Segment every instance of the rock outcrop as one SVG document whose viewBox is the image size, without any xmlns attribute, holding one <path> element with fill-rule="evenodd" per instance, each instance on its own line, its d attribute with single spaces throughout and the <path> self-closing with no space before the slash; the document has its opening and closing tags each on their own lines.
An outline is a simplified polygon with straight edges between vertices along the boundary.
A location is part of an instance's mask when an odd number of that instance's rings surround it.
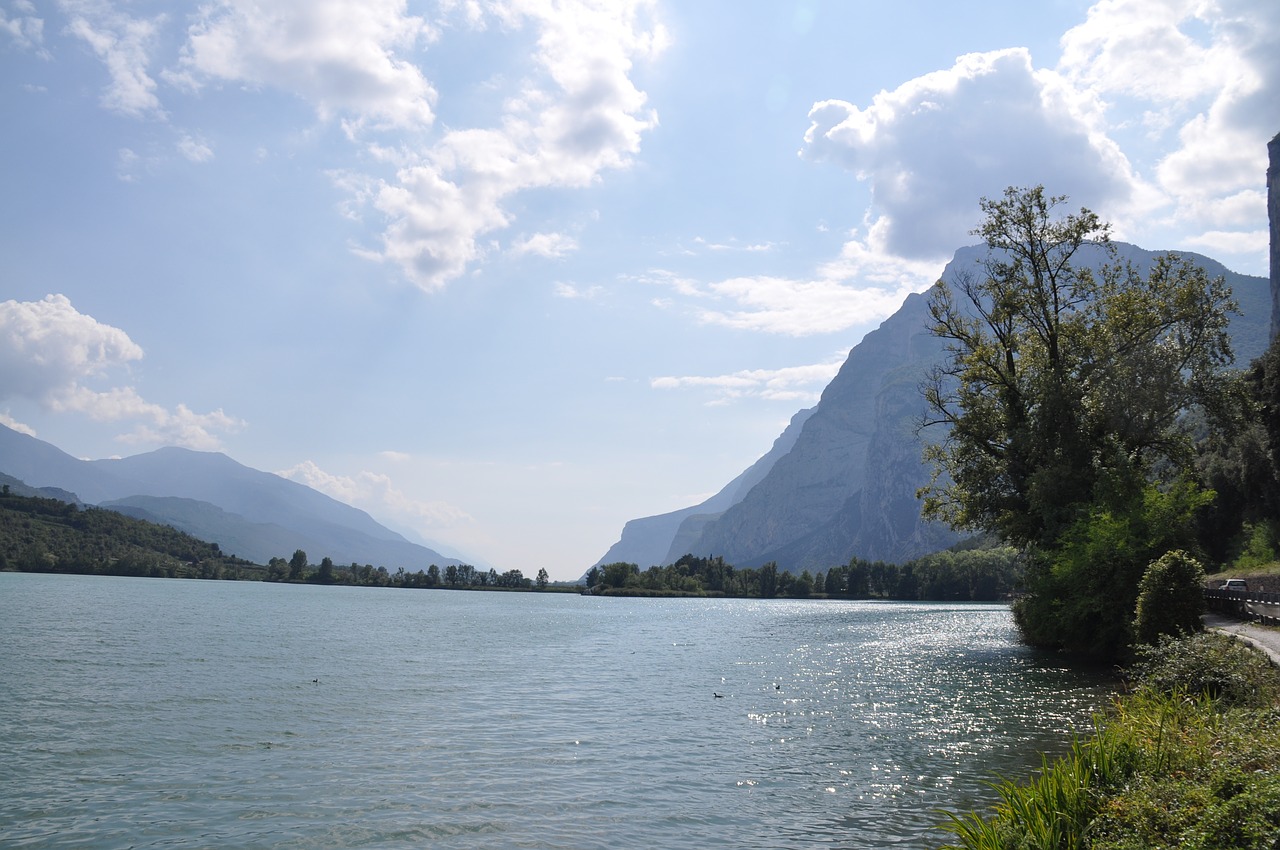
<svg viewBox="0 0 1280 850">
<path fill-rule="evenodd" d="M 917 426 L 925 410 L 919 387 L 929 369 L 943 357 L 943 345 L 928 332 L 927 295 L 909 295 L 901 309 L 859 342 L 794 436 L 794 446 L 769 462 L 766 473 L 744 492 L 741 476 L 715 499 L 731 490 L 741 497 L 714 512 L 712 503 L 629 523 L 621 541 L 600 562 L 629 561 L 643 566 L 672 563 L 684 554 L 719 555 L 734 566 L 749 567 L 775 560 L 783 570 L 822 569 L 857 557 L 899 562 L 944 548 L 959 539 L 948 527 L 922 521 L 916 491 L 930 479 Z M 1269 340 L 1271 293 L 1267 280 L 1232 272 L 1207 257 L 1187 254 L 1212 276 L 1225 276 L 1240 305 L 1240 315 L 1232 319 L 1231 332 L 1238 363 L 1244 365 L 1264 352 Z M 947 279 L 985 258 L 984 246 L 959 250 L 942 275 Z M 1118 242 L 1118 253 L 1145 274 L 1158 254 Z M 643 556 L 635 557 L 621 544 L 645 531 Z M 1101 262 L 1101 251 L 1085 257 L 1085 261 Z M 786 443 L 781 437 L 768 458 Z M 656 555 L 665 540 L 668 544 L 662 556 Z"/>
<path fill-rule="evenodd" d="M 594 566 L 622 562 L 638 564 L 643 568 L 670 563 L 695 545 L 705 525 L 721 516 L 724 511 L 741 501 L 756 484 L 765 477 L 779 458 L 787 454 L 794 445 L 802 427 L 814 410 L 806 409 L 795 414 L 784 431 L 775 441 L 770 451 L 713 496 L 698 505 L 659 515 L 627 521 L 620 538 Z M 670 551 L 679 552 L 673 557 L 669 556 Z"/>
</svg>

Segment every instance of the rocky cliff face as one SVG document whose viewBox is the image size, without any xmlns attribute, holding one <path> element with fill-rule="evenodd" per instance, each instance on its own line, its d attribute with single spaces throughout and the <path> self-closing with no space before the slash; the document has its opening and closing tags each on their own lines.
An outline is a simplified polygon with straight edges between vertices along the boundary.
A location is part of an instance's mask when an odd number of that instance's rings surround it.
<svg viewBox="0 0 1280 850">
<path fill-rule="evenodd" d="M 927 296 L 911 295 L 901 309 L 854 348 L 802 430 L 794 447 L 744 499 L 706 526 L 687 552 L 721 555 L 736 566 L 755 566 L 774 559 L 785 569 L 821 568 L 848 561 L 853 552 L 870 559 L 898 560 L 943 547 L 957 538 L 944 528 L 921 525 L 915 491 L 929 479 L 915 430 L 924 409 L 919 387 L 929 367 L 941 357 L 941 344 L 927 332 Z"/>
<path fill-rule="evenodd" d="M 637 564 L 643 568 L 672 563 L 695 545 L 703 527 L 733 505 L 741 501 L 754 486 L 765 477 L 779 458 L 787 454 L 794 445 L 802 427 L 812 413 L 813 409 L 805 409 L 795 414 L 784 431 L 775 441 L 770 451 L 713 496 L 698 505 L 668 513 L 629 521 L 625 525 L 620 538 L 594 566 L 621 562 Z M 675 556 L 668 556 L 672 550 L 679 550 Z"/>
<path fill-rule="evenodd" d="M 720 555 L 736 566 L 749 567 L 775 560 L 783 570 L 822 569 L 857 557 L 899 562 L 944 548 L 959 539 L 949 528 L 923 521 L 915 492 L 928 481 L 929 471 L 922 461 L 923 444 L 915 426 L 925 410 L 919 387 L 926 373 L 944 354 L 942 345 L 928 331 L 927 296 L 911 295 L 897 312 L 860 342 L 807 417 L 793 423 L 768 456 L 747 472 L 766 472 L 747 489 L 741 486 L 746 473 L 714 498 L 700 506 L 628 523 L 622 539 L 600 562 L 627 561 L 642 565 L 669 564 L 688 552 L 699 556 Z M 1225 275 L 1241 307 L 1230 328 L 1240 366 L 1262 354 L 1269 340 L 1271 289 L 1266 279 L 1234 273 L 1207 257 L 1189 255 L 1212 276 Z M 942 273 L 949 280 L 959 269 L 971 269 L 985 254 L 985 248 L 973 247 L 960 250 Z M 1117 244 L 1118 253 L 1145 274 L 1158 254 L 1129 245 Z M 643 537 L 643 548 L 622 545 Z M 778 457 L 791 438 L 795 444 Z"/>
</svg>

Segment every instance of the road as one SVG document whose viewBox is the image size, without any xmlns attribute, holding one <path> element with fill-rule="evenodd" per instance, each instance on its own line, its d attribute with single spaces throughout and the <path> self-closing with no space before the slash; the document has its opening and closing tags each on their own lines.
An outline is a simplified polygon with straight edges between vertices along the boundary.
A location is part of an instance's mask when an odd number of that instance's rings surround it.
<svg viewBox="0 0 1280 850">
<path fill-rule="evenodd" d="M 1204 614 L 1202 619 L 1207 629 L 1234 635 L 1268 655 L 1274 665 L 1280 666 L 1280 629 L 1261 626 L 1216 614 Z"/>
</svg>

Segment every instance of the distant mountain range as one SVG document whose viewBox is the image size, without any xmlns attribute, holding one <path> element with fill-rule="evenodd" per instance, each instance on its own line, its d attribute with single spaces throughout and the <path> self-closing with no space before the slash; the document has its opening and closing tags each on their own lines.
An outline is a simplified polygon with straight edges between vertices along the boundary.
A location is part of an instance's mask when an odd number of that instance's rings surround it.
<svg viewBox="0 0 1280 850">
<path fill-rule="evenodd" d="M 60 490 L 66 499 L 106 507 L 134 517 L 172 526 L 204 541 L 217 543 L 223 552 L 263 564 L 273 557 L 288 558 L 300 548 L 315 562 L 327 556 L 340 565 L 357 563 L 411 571 L 462 563 L 428 548 L 411 542 L 363 512 L 301 484 L 239 464 L 225 455 L 170 447 L 126 458 L 89 461 L 78 459 L 40 440 L 0 425 L 0 471 L 49 496 Z"/>
<path fill-rule="evenodd" d="M 753 567 L 775 560 L 783 570 L 823 569 L 855 558 L 901 562 L 947 547 L 960 539 L 949 527 L 922 521 L 916 491 L 929 480 L 916 425 L 925 409 L 919 388 L 928 370 L 944 356 L 943 346 L 928 330 L 927 295 L 913 293 L 896 312 L 855 346 L 815 407 L 798 413 L 768 453 L 711 499 L 681 511 L 628 521 L 619 540 L 596 564 L 626 561 L 642 567 L 670 564 L 683 555 L 719 556 L 738 567 Z M 1206 256 L 1178 252 L 1201 265 L 1211 277 L 1224 276 L 1241 308 L 1230 328 L 1238 365 L 1246 365 L 1265 351 L 1270 335 L 1271 291 L 1268 279 L 1233 272 Z M 985 245 L 958 250 L 941 275 L 950 282 L 986 257 Z M 1120 257 L 1131 262 L 1145 275 L 1160 253 L 1114 242 Z M 1088 249 L 1080 256 L 1085 264 L 1100 265 L 1103 253 Z"/>
</svg>

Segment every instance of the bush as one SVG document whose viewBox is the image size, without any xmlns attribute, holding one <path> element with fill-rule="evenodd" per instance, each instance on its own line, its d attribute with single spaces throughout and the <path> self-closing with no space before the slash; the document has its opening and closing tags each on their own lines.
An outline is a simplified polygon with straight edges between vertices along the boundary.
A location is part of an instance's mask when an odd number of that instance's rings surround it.
<svg viewBox="0 0 1280 850">
<path fill-rule="evenodd" d="M 1007 780 L 995 785 L 1001 799 L 990 816 L 950 814 L 950 823 L 941 826 L 959 840 L 949 847 L 967 850 L 1142 850 L 1174 847 L 1189 850 L 1275 850 L 1280 827 L 1280 681 L 1264 657 L 1227 636 L 1204 633 L 1181 639 L 1161 637 L 1156 645 L 1139 648 L 1139 662 L 1132 668 L 1135 690 L 1118 698 L 1091 738 L 1076 740 L 1067 756 L 1043 766 L 1037 777 L 1022 785 Z"/>
<path fill-rule="evenodd" d="M 1140 647 L 1130 673 L 1139 681 L 1165 694 L 1180 692 L 1206 694 L 1224 707 L 1261 708 L 1273 706 L 1280 698 L 1280 682 L 1269 662 L 1263 655 L 1231 637 L 1213 633 L 1203 633 L 1182 639 L 1164 636 L 1153 646 Z"/>
<path fill-rule="evenodd" d="M 1140 582 L 1134 625 L 1135 636 L 1139 644 L 1154 644 L 1162 635 L 1174 636 L 1198 632 L 1202 629 L 1200 617 L 1204 609 L 1204 570 L 1200 562 L 1183 551 L 1167 552 L 1149 565 Z"/>
</svg>

